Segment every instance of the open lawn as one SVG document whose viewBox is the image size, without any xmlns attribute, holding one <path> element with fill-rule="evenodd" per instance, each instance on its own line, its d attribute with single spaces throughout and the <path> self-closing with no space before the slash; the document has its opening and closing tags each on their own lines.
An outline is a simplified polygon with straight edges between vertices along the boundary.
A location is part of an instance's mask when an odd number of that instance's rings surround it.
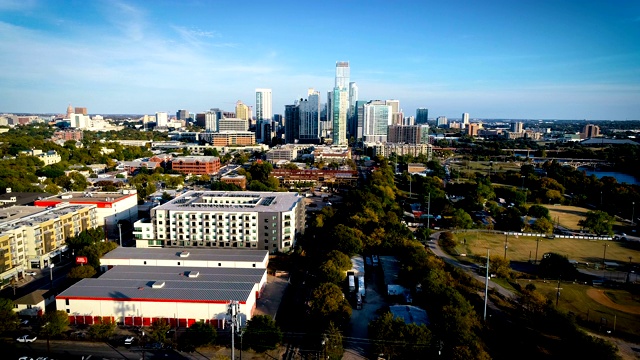
<svg viewBox="0 0 640 360">
<path fill-rule="evenodd" d="M 611 330 L 616 322 L 616 331 L 620 332 L 624 332 L 636 335 L 640 335 L 640 315 L 636 315 L 618 310 L 613 309 L 604 305 L 590 297 L 586 292 L 596 289 L 591 286 L 563 282 L 560 286 L 559 308 L 564 311 L 571 312 L 585 320 L 588 319 L 592 326 L 602 325 L 602 331 Z M 548 282 L 537 281 L 533 282 L 537 289 L 555 303 L 557 282 L 552 281 Z M 623 298 L 630 299 L 631 295 L 628 292 L 620 290 L 606 290 L 605 293 L 616 293 L 615 298 Z M 640 302 L 634 301 L 635 306 L 640 306 Z M 608 298 L 618 304 L 613 297 Z M 520 282 L 524 287 L 524 282 Z"/>
<path fill-rule="evenodd" d="M 544 253 L 553 252 L 566 256 L 571 260 L 575 260 L 581 263 L 601 263 L 604 253 L 604 245 L 608 245 L 606 252 L 606 261 L 613 261 L 623 264 L 628 263 L 630 255 L 634 260 L 634 264 L 638 264 L 634 259 L 640 259 L 640 247 L 631 248 L 632 243 L 617 241 L 593 241 L 582 239 L 549 239 L 540 237 L 538 251 L 538 261 Z M 517 237 L 512 235 L 506 236 L 504 234 L 479 232 L 466 232 L 454 233 L 454 237 L 458 243 L 456 249 L 458 253 L 465 253 L 469 257 L 485 257 L 487 248 L 489 248 L 492 255 L 504 256 L 505 236 L 507 239 L 507 257 L 512 261 L 526 261 L 535 259 L 536 247 L 536 237 Z"/>
<path fill-rule="evenodd" d="M 576 230 L 576 231 L 581 229 L 577 222 L 586 218 L 586 213 L 590 210 L 585 208 L 565 205 L 544 205 L 549 210 L 550 216 L 554 224 L 559 223 L 559 225 L 568 229 Z M 614 227 L 623 227 L 627 225 L 617 221 L 614 223 Z"/>
<path fill-rule="evenodd" d="M 473 173 L 477 172 L 486 173 L 492 172 L 491 173 L 505 172 L 509 170 L 519 172 L 520 170 L 521 163 L 517 162 L 501 162 L 493 161 L 495 162 L 483 161 L 469 161 L 463 160 L 460 162 L 452 162 L 450 166 L 452 170 L 454 169 L 459 171 L 463 173 L 469 172 Z"/>
</svg>

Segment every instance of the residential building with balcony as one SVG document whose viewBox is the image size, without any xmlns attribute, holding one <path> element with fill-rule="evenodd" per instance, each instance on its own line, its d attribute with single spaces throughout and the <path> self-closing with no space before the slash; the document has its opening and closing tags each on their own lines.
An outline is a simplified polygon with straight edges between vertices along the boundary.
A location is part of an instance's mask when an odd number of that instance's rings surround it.
<svg viewBox="0 0 640 360">
<path fill-rule="evenodd" d="M 216 248 L 241 248 L 267 250 L 272 253 L 290 251 L 295 245 L 296 237 L 304 232 L 305 224 L 304 198 L 294 192 L 240 192 L 218 191 L 189 191 L 174 199 L 151 210 L 151 219 L 140 220 L 134 224 L 134 235 L 136 239 L 136 247 L 193 247 Z"/>
</svg>

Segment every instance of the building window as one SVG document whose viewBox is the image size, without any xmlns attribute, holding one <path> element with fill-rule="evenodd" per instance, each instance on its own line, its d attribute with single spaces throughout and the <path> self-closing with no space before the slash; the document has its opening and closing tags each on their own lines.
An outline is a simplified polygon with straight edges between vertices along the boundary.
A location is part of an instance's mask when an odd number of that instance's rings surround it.
<svg viewBox="0 0 640 360">
<path fill-rule="evenodd" d="M 221 263 L 218 263 L 218 266 L 221 267 Z"/>
<path fill-rule="evenodd" d="M 66 309 L 66 313 L 70 314 L 68 313 L 70 313 L 70 309 Z"/>
<path fill-rule="evenodd" d="M 69 299 L 65 299 L 65 305 L 67 305 L 68 307 L 69 303 Z"/>
<path fill-rule="evenodd" d="M 177 265 L 180 266 L 181 264 L 181 262 L 177 262 Z"/>
<path fill-rule="evenodd" d="M 146 265 L 147 263 L 148 262 L 144 261 L 143 264 Z"/>
<path fill-rule="evenodd" d="M 253 265 L 254 269 L 256 266 L 255 262 Z"/>
</svg>

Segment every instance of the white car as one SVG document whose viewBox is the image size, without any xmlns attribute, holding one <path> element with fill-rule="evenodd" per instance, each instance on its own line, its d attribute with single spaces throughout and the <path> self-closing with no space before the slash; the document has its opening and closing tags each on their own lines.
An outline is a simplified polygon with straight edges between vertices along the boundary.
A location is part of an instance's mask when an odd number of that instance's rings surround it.
<svg viewBox="0 0 640 360">
<path fill-rule="evenodd" d="M 25 335 L 18 338 L 17 339 L 18 342 L 33 342 L 38 338 L 35 336 Z"/>
<path fill-rule="evenodd" d="M 124 341 L 125 346 L 126 345 L 130 345 L 134 343 L 135 338 L 131 336 L 127 337 Z"/>
<path fill-rule="evenodd" d="M 36 276 L 38 274 L 34 271 L 26 271 L 25 274 L 28 275 L 32 276 Z"/>
</svg>

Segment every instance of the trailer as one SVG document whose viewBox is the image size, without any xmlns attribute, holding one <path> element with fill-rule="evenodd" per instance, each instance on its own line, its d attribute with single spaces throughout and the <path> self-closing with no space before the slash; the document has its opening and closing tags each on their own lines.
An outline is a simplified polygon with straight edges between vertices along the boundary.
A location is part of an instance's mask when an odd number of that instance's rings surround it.
<svg viewBox="0 0 640 360">
<path fill-rule="evenodd" d="M 350 275 L 348 275 L 348 279 L 349 291 L 351 292 L 355 292 L 356 290 L 355 276 L 352 274 Z"/>
<path fill-rule="evenodd" d="M 358 276 L 358 294 L 364 299 L 366 295 L 365 283 L 364 278 L 363 276 Z"/>
</svg>

